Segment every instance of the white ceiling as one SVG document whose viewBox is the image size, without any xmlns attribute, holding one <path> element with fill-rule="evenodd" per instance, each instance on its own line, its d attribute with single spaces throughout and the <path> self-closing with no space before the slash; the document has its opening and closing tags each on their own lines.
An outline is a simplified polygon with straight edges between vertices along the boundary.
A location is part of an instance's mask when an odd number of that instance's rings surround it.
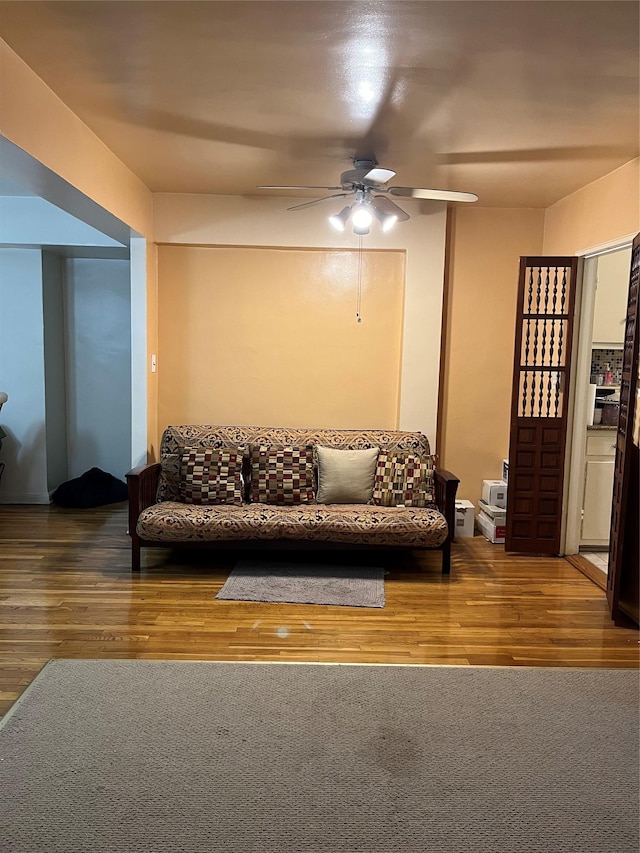
<svg viewBox="0 0 640 853">
<path fill-rule="evenodd" d="M 575 2 L 393 1 L 229 2 L 117 2 L 0 2 L 0 35 L 152 191 L 257 195 L 257 184 L 334 184 L 355 154 L 376 156 L 381 165 L 396 170 L 395 184 L 476 192 L 483 206 L 544 207 L 639 155 L 639 4 L 635 2 Z"/>
</svg>

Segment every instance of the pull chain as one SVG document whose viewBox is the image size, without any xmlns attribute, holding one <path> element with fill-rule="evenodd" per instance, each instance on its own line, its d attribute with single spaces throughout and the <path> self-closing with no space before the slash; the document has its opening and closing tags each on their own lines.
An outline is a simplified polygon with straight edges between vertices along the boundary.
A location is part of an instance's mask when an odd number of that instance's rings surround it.
<svg viewBox="0 0 640 853">
<path fill-rule="evenodd" d="M 361 312 L 362 282 L 362 235 L 359 235 L 358 267 L 357 299 L 356 312 L 357 323 L 362 323 Z"/>
</svg>

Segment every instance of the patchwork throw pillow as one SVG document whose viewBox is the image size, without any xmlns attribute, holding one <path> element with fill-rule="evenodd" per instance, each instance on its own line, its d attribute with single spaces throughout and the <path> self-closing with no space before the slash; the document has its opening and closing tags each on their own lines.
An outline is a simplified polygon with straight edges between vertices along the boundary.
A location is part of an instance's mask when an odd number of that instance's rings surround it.
<svg viewBox="0 0 640 853">
<path fill-rule="evenodd" d="M 252 446 L 250 454 L 251 460 L 251 501 L 257 503 L 288 505 L 314 502 L 313 446 L 288 446 L 279 448 L 266 446 Z"/>
<path fill-rule="evenodd" d="M 236 448 L 227 448 L 219 449 L 196 447 L 184 447 L 181 458 L 179 487 L 180 501 L 189 504 L 242 504 L 243 483 L 242 478 L 242 451 Z"/>
<path fill-rule="evenodd" d="M 431 456 L 382 450 L 378 457 L 372 499 L 372 503 L 382 506 L 433 507 L 435 503 L 433 471 L 433 457 Z"/>
<path fill-rule="evenodd" d="M 328 504 L 339 503 L 357 503 L 366 504 L 371 500 L 379 448 L 377 447 L 358 450 L 343 450 L 316 445 L 318 464 L 318 490 L 316 498 L 318 503 Z"/>
</svg>

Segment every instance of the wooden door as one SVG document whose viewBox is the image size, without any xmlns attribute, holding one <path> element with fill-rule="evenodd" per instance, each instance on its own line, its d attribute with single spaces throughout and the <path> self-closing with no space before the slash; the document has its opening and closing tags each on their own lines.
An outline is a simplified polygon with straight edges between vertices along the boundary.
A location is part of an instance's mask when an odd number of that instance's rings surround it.
<svg viewBox="0 0 640 853">
<path fill-rule="evenodd" d="M 577 257 L 523 257 L 520 262 L 510 428 L 508 505 L 505 545 L 506 551 L 552 555 L 560 552 L 565 451 L 570 384 L 570 372 L 578 266 Z"/>
<path fill-rule="evenodd" d="M 639 379 L 640 299 L 639 295 L 640 279 L 640 235 L 637 235 L 633 243 L 623 356 L 619 422 L 617 431 L 607 587 L 607 595 L 613 619 L 619 621 L 626 616 L 638 623 L 639 527 L 640 412 L 638 405 Z"/>
</svg>

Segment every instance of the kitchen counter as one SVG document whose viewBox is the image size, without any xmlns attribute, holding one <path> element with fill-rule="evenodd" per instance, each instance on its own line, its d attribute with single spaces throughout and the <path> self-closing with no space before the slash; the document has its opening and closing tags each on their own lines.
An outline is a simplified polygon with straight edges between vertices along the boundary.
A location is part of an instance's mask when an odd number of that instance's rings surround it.
<svg viewBox="0 0 640 853">
<path fill-rule="evenodd" d="M 617 425 L 607 425 L 601 424 L 595 425 L 587 426 L 587 431 L 617 431 Z"/>
</svg>

